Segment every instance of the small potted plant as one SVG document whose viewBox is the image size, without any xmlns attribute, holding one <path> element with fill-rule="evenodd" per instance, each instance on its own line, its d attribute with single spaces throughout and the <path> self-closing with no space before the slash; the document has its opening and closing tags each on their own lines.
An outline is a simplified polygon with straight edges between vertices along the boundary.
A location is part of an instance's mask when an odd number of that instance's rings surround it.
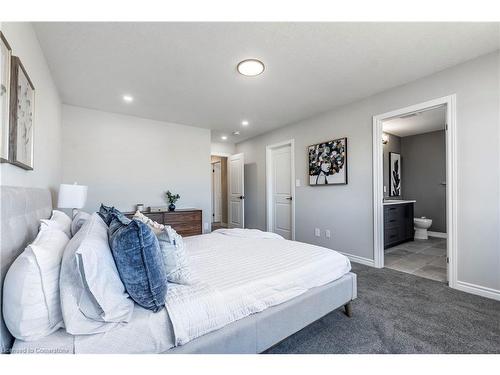
<svg viewBox="0 0 500 375">
<path fill-rule="evenodd" d="M 169 191 L 168 190 L 165 194 L 168 202 L 169 204 L 168 209 L 169 207 L 169 211 L 175 211 L 176 206 L 175 205 L 175 204 L 179 198 L 180 200 L 180 195 L 178 194 L 173 194 Z"/>
</svg>

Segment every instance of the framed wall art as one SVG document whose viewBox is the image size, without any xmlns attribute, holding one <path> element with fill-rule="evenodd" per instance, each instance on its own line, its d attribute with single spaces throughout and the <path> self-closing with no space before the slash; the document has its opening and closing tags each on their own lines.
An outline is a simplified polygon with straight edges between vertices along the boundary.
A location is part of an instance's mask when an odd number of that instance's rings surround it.
<svg viewBox="0 0 500 375">
<path fill-rule="evenodd" d="M 389 178 L 390 183 L 390 187 L 389 196 L 401 196 L 401 156 L 399 153 L 389 152 L 389 171 L 390 175 Z"/>
<path fill-rule="evenodd" d="M 10 152 L 9 162 L 24 169 L 32 170 L 34 165 L 34 138 L 35 88 L 19 58 L 14 55 L 11 60 L 11 83 L 10 100 L 11 104 L 10 119 L 10 142 L 9 146 Z"/>
<path fill-rule="evenodd" d="M 312 145 L 308 147 L 309 163 L 309 185 L 324 185 L 347 184 L 347 139 L 346 137 Z"/>
<path fill-rule="evenodd" d="M 10 86 L 11 64 L 11 55 L 12 51 L 3 33 L 0 30 L 0 162 L 7 162 L 9 158 L 9 132 L 10 110 Z"/>
</svg>

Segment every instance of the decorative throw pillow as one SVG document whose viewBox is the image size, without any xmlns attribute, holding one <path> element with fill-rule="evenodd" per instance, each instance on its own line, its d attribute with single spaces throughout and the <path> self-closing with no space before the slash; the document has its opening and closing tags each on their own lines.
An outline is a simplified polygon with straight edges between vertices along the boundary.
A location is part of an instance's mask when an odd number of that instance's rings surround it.
<svg viewBox="0 0 500 375">
<path fill-rule="evenodd" d="M 14 337 L 26 341 L 37 340 L 50 334 L 64 326 L 60 303 L 59 276 L 62 256 L 69 239 L 65 233 L 58 229 L 46 229 L 39 232 L 36 238 L 12 264 L 5 278 L 3 293 L 3 314 L 6 325 Z"/>
<path fill-rule="evenodd" d="M 137 211 L 134 215 L 134 218 L 141 221 L 149 226 L 157 236 L 165 265 L 168 282 L 179 284 L 188 285 L 195 283 L 191 272 L 189 264 L 189 259 L 184 249 L 184 244 L 182 238 L 174 229 L 169 226 L 163 225 L 156 222 L 145 216 L 141 212 Z"/>
<path fill-rule="evenodd" d="M 54 209 L 52 215 L 50 219 L 40 219 L 41 225 L 40 230 L 49 228 L 52 229 L 58 229 L 63 231 L 71 239 L 71 227 L 72 221 L 70 217 L 63 212 Z"/>
<path fill-rule="evenodd" d="M 67 332 L 73 334 L 89 334 L 106 332 L 120 325 L 130 321 L 134 308 L 134 304 L 127 294 L 116 267 L 108 242 L 108 228 L 99 215 L 94 212 L 68 244 L 64 252 L 60 278 L 61 303 L 63 316 Z"/>
<path fill-rule="evenodd" d="M 109 242 L 118 271 L 128 293 L 132 299 L 142 307 L 156 312 L 164 307 L 167 290 L 167 281 L 165 267 L 157 238 L 150 228 L 139 220 L 131 220 L 121 215 L 113 215 L 109 228 Z"/>
<path fill-rule="evenodd" d="M 103 220 L 106 224 L 108 226 L 109 226 L 114 216 L 125 216 L 120 211 L 113 207 L 107 206 L 101 203 L 101 205 L 98 213 L 99 215 Z"/>
<path fill-rule="evenodd" d="M 91 216 L 89 213 L 80 210 L 77 210 L 73 211 L 73 219 L 71 225 L 71 233 L 73 237 L 83 225 Z"/>
<path fill-rule="evenodd" d="M 158 234 L 162 232 L 165 227 L 165 225 L 159 223 L 151 219 L 143 214 L 138 210 L 134 214 L 133 218 L 138 220 L 146 224 L 152 229 L 155 234 Z"/>
</svg>

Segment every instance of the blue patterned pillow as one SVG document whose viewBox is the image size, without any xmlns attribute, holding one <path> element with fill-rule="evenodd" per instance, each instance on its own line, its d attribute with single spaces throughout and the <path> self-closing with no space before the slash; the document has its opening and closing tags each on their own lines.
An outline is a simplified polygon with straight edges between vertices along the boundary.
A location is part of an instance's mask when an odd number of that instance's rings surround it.
<svg viewBox="0 0 500 375">
<path fill-rule="evenodd" d="M 120 276 L 128 294 L 136 303 L 145 308 L 156 312 L 163 308 L 167 291 L 167 280 L 164 262 L 156 236 L 147 225 L 137 220 L 131 220 L 122 215 L 113 214 L 108 230 L 110 247 Z"/>
</svg>

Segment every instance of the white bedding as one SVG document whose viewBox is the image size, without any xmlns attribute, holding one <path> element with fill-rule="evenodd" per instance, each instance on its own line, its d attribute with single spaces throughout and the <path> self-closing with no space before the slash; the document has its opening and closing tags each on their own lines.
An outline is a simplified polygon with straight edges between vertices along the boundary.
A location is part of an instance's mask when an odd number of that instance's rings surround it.
<svg viewBox="0 0 500 375">
<path fill-rule="evenodd" d="M 74 345 L 74 353 L 159 353 L 192 340 L 242 318 L 291 299 L 314 287 L 321 286 L 340 278 L 351 270 L 348 258 L 332 250 L 312 245 L 272 237 L 265 233 L 249 232 L 247 239 L 240 230 L 235 236 L 216 232 L 206 235 L 185 238 L 185 247 L 190 258 L 193 274 L 203 282 L 190 286 L 170 284 L 167 296 L 167 308 L 155 314 L 136 305 L 130 322 L 102 334 L 72 336 L 61 330 L 48 337 L 55 339 L 51 343 L 59 349 L 64 341 L 64 350 Z M 21 352 L 29 344 L 16 340 L 16 348 Z"/>
<path fill-rule="evenodd" d="M 166 305 L 175 335 L 175 345 L 182 345 L 202 335 L 220 328 L 239 319 L 294 298 L 312 288 L 326 284 L 341 277 L 350 271 L 350 263 L 347 257 L 329 249 L 312 245 L 276 238 L 271 238 L 263 232 L 261 238 L 252 233 L 247 238 L 215 232 L 211 234 L 185 238 L 185 245 L 190 257 L 193 272 L 202 282 L 192 286 L 172 285 L 168 292 Z"/>
</svg>

